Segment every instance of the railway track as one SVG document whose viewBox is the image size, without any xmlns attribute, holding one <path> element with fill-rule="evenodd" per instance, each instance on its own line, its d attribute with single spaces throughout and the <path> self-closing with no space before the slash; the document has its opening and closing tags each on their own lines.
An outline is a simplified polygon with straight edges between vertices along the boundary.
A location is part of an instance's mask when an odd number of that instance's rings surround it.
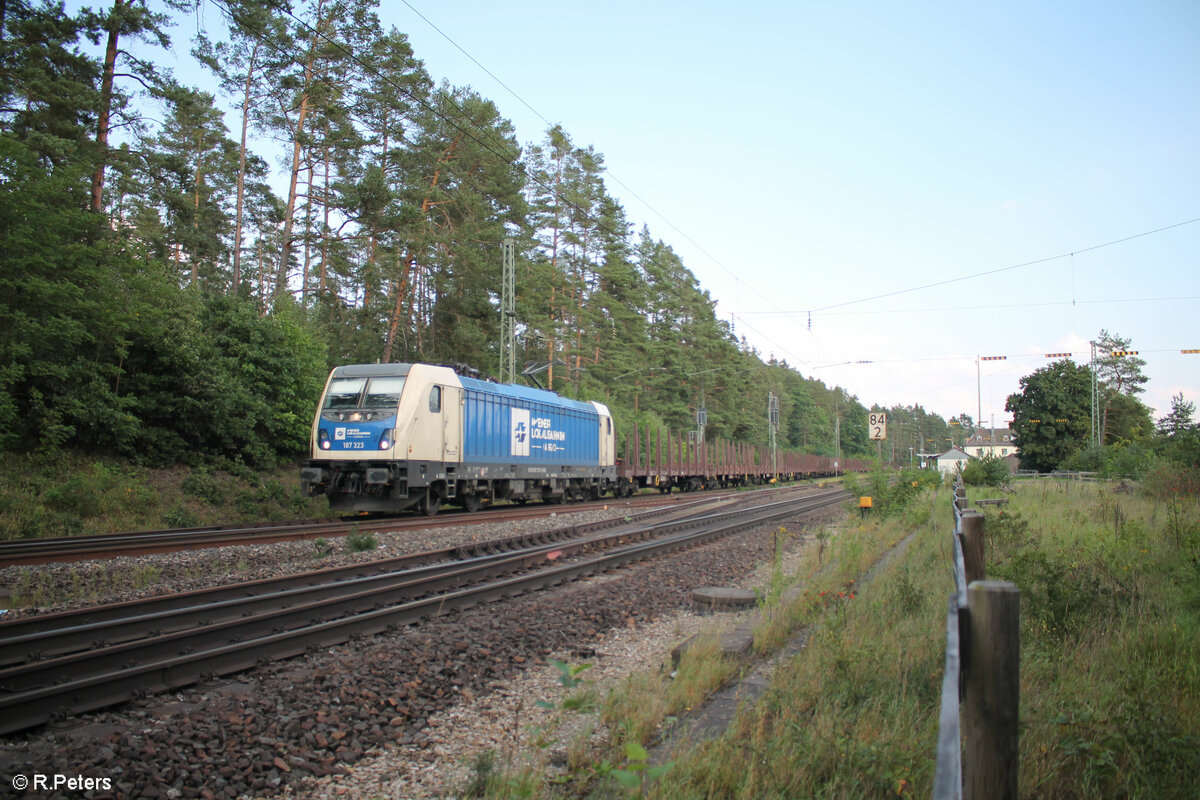
<svg viewBox="0 0 1200 800">
<path fill-rule="evenodd" d="M 20 620 L 0 625 L 0 648 L 5 666 L 0 671 L 0 733 L 14 733 L 63 717 L 120 703 L 133 697 L 179 687 L 215 676 L 240 671 L 265 661 L 285 658 L 445 614 L 451 611 L 552 586 L 787 516 L 838 503 L 847 496 L 839 489 L 747 505 L 748 495 L 717 511 L 694 507 L 713 503 L 699 500 L 691 509 L 657 512 L 480 545 L 467 554 L 460 548 L 152 600 Z"/>
<path fill-rule="evenodd" d="M 669 496 L 657 495 L 626 500 L 594 501 L 590 504 L 515 506 L 477 512 L 456 511 L 444 512 L 434 517 L 365 517 L 361 519 L 246 526 L 222 526 L 38 539 L 0 541 L 0 567 L 160 553 L 236 545 L 269 543 L 326 537 L 340 537 L 355 532 L 398 531 L 541 517 L 598 504 L 636 508 L 670 503 Z M 717 493 L 718 498 L 730 493 Z"/>
</svg>

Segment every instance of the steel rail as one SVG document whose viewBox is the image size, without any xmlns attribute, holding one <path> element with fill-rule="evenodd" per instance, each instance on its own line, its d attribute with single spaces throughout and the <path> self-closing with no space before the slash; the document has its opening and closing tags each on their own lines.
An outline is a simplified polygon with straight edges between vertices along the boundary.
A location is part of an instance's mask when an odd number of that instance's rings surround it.
<svg viewBox="0 0 1200 800">
<path fill-rule="evenodd" d="M 687 509 L 655 509 L 641 514 L 479 543 L 295 575 L 221 587 L 53 615 L 29 617 L 0 625 L 0 664 L 11 669 L 0 671 L 0 689 L 12 689 L 11 666 L 25 664 L 26 671 L 46 669 L 47 658 L 73 653 L 89 647 L 98 649 L 142 638 L 173 633 L 228 620 L 266 614 L 274 610 L 316 600 L 330 601 L 370 586 L 382 587 L 392 583 L 423 578 L 431 581 L 443 573 L 469 566 L 479 569 L 516 557 L 534 557 L 556 548 L 566 551 L 595 545 L 599 540 L 640 535 L 652 521 Z M 597 535 L 615 528 L 617 532 Z"/>
<path fill-rule="evenodd" d="M 89 559 L 119 555 L 136 555 L 225 546 L 299 540 L 323 536 L 344 536 L 356 530 L 367 532 L 388 532 L 541 517 L 581 510 L 597 503 L 635 507 L 669 502 L 668 495 L 616 500 L 612 499 L 569 504 L 544 504 L 529 507 L 513 506 L 477 512 L 448 511 L 436 516 L 369 517 L 353 520 L 289 523 L 281 525 L 220 526 L 32 539 L 0 540 L 0 567 Z"/>
<path fill-rule="evenodd" d="M 554 542 L 618 526 L 676 514 L 687 514 L 696 508 L 718 502 L 739 502 L 740 497 L 726 498 L 722 497 L 694 501 L 603 520 L 411 554 L 277 577 L 224 585 L 182 593 L 177 593 L 55 613 L 22 617 L 0 623 L 0 666 L 26 661 L 34 651 L 22 652 L 21 642 L 38 635 L 44 640 L 48 632 L 91 625 L 108 621 L 184 608 L 188 606 L 239 598 L 409 568 L 442 561 L 462 560 L 478 555 L 510 552 L 542 543 Z"/>
<path fill-rule="evenodd" d="M 80 713 L 111 705 L 145 694 L 184 686 L 210 676 L 245 670 L 260 662 L 294 656 L 310 648 L 331 646 L 358 635 L 372 634 L 492 600 L 517 595 L 609 569 L 757 525 L 779 517 L 812 510 L 841 501 L 847 495 L 841 490 L 711 516 L 710 520 L 687 520 L 670 525 L 694 530 L 675 533 L 572 563 L 473 587 L 378 607 L 372 600 L 371 608 L 338 619 L 319 621 L 290 630 L 272 629 L 270 633 L 231 644 L 227 636 L 236 630 L 236 623 L 222 623 L 192 634 L 186 646 L 199 652 L 173 654 L 142 663 L 127 663 L 111 668 L 104 673 L 0 696 L 0 733 L 11 733 L 39 725 L 59 715 Z M 318 603 L 281 611 L 278 621 L 310 617 Z M 112 661 L 112 654 L 132 655 L 119 645 L 108 649 L 105 661 Z M 43 676 L 52 670 L 52 662 L 46 662 Z M 176 644 L 183 641 L 165 637 Z"/>
</svg>

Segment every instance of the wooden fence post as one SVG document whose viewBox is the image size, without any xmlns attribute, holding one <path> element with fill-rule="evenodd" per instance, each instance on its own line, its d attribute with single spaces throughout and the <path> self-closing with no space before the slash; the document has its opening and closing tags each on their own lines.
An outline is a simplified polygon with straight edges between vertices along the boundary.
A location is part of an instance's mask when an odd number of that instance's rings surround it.
<svg viewBox="0 0 1200 800">
<path fill-rule="evenodd" d="M 986 578 L 984 547 L 984 539 L 985 517 L 979 511 L 963 511 L 962 516 L 962 539 L 965 575 L 968 584 L 974 581 L 982 580 Z"/>
<path fill-rule="evenodd" d="M 965 745 L 963 761 L 964 796 L 968 800 L 1017 800 L 1019 764 L 1018 735 L 1020 655 L 1020 592 L 1014 584 L 1000 581 L 976 581 L 968 585 L 969 630 L 963 706 L 963 722 Z"/>
<path fill-rule="evenodd" d="M 967 509 L 967 499 L 965 485 L 960 477 L 954 484 L 954 504 L 959 513 Z"/>
</svg>

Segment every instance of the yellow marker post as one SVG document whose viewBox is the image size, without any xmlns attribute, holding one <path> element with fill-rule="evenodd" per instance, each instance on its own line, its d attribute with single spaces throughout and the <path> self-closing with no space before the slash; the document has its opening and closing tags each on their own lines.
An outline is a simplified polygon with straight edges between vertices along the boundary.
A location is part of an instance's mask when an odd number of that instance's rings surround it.
<svg viewBox="0 0 1200 800">
<path fill-rule="evenodd" d="M 873 501 L 871 496 L 860 496 L 860 500 L 859 504 L 860 510 L 860 517 L 865 517 L 867 513 L 871 510 Z"/>
</svg>

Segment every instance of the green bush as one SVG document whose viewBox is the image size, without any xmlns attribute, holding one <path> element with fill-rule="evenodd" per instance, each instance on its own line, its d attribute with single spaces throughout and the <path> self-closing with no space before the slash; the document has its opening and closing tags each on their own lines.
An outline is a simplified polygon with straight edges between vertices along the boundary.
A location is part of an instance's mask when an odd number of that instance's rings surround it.
<svg viewBox="0 0 1200 800">
<path fill-rule="evenodd" d="M 182 482 L 180 487 L 183 492 L 215 505 L 223 502 L 227 493 L 225 489 L 217 479 L 206 470 L 193 470 Z"/>
<path fill-rule="evenodd" d="M 1060 469 L 1068 471 L 1095 472 L 1105 478 L 1119 478 L 1138 479 L 1153 465 L 1154 455 L 1152 451 L 1138 442 L 1120 442 L 1102 447 L 1094 446 L 1082 449 L 1073 454 L 1060 465 Z"/>
<path fill-rule="evenodd" d="M 199 520 L 195 513 L 181 505 L 178 505 L 164 516 L 163 520 L 165 525 L 171 528 L 191 528 L 199 526 Z"/>
<path fill-rule="evenodd" d="M 1137 442 L 1120 443 L 1109 448 L 1110 456 L 1103 472 L 1104 477 L 1139 479 L 1150 466 L 1153 458 L 1151 452 Z"/>
<path fill-rule="evenodd" d="M 847 475 L 842 486 L 853 496 L 870 496 L 872 500 L 872 513 L 884 516 L 890 516 L 903 513 L 911 504 L 913 500 L 920 496 L 928 489 L 935 489 L 941 484 L 941 477 L 937 470 L 927 469 L 905 469 L 898 472 L 877 468 L 864 479 L 860 476 Z"/>
<path fill-rule="evenodd" d="M 7 179 L 0 182 L 0 252 L 19 255 L 0 274 L 0 448 L 17 452 L 58 452 L 66 448 L 124 456 L 139 463 L 170 465 L 218 455 L 253 465 L 272 465 L 304 451 L 313 407 L 326 370 L 324 346 L 286 299 L 265 317 L 252 301 L 180 286 L 172 265 L 147 254 L 141 242 L 110 229 L 103 216 L 86 211 L 89 167 L 71 162 L 47 173 L 42 162 L 7 136 L 0 139 Z M 78 506 L 91 513 L 95 506 L 76 485 L 52 498 L 55 503 Z"/>
<path fill-rule="evenodd" d="M 1011 476 L 1006 462 L 998 457 L 990 455 L 977 459 L 971 459 L 963 470 L 963 482 L 969 486 L 998 486 L 1008 481 Z"/>
<path fill-rule="evenodd" d="M 82 518 L 94 517 L 101 513 L 102 496 L 89 476 L 77 475 L 58 485 L 47 490 L 43 496 L 43 503 L 51 510 L 73 514 Z"/>
</svg>

